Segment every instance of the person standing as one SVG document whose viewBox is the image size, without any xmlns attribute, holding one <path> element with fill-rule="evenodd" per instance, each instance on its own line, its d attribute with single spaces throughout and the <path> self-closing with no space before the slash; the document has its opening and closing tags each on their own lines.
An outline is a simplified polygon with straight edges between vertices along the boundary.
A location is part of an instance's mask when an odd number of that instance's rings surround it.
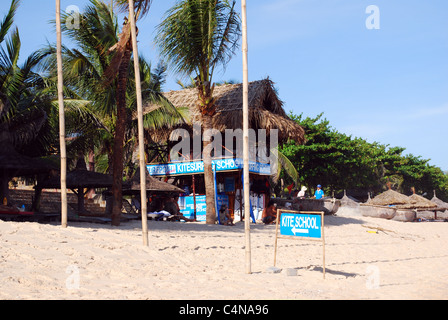
<svg viewBox="0 0 448 320">
<path fill-rule="evenodd" d="M 301 199 L 305 199 L 305 193 L 307 189 L 305 186 L 302 186 L 301 190 L 298 193 L 297 198 Z"/>
<path fill-rule="evenodd" d="M 317 190 L 315 191 L 314 198 L 317 199 L 322 199 L 324 196 L 324 190 L 323 192 L 322 187 L 319 183 L 319 185 L 317 185 Z"/>
</svg>

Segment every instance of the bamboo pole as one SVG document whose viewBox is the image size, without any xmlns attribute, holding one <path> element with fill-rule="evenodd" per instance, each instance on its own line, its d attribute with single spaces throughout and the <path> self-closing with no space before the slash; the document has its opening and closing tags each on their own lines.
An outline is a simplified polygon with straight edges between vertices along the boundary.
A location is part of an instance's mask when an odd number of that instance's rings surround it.
<svg viewBox="0 0 448 320">
<path fill-rule="evenodd" d="M 61 225 L 63 228 L 67 228 L 67 194 L 66 179 L 67 169 L 66 158 L 67 160 L 66 152 L 65 129 L 65 113 L 64 106 L 63 85 L 62 52 L 61 18 L 60 0 L 56 0 L 56 22 L 57 44 L 57 59 L 58 87 L 59 122 L 60 155 L 61 167 Z"/>
<path fill-rule="evenodd" d="M 243 165 L 244 187 L 244 195 L 245 241 L 246 274 L 251 274 L 251 250 L 250 227 L 250 199 L 249 164 L 249 131 L 248 108 L 248 52 L 247 29 L 246 0 L 242 0 L 242 40 L 243 62 Z"/>
<path fill-rule="evenodd" d="M 148 246 L 147 206 L 146 181 L 146 168 L 144 148 L 144 138 L 143 115 L 142 97 L 141 88 L 141 83 L 139 65 L 139 58 L 138 51 L 134 5 L 134 0 L 129 0 L 129 19 L 131 26 L 131 33 L 133 49 L 134 63 L 135 77 L 137 101 L 138 121 L 139 152 L 140 181 L 141 195 L 141 207 L 142 229 L 143 242 L 144 246 Z"/>
</svg>

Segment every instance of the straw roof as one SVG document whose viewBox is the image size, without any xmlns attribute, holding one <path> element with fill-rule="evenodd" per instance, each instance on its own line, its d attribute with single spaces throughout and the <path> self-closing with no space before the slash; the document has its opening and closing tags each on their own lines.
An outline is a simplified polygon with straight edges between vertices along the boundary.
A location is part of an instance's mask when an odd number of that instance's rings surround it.
<svg viewBox="0 0 448 320">
<path fill-rule="evenodd" d="M 18 153 L 12 145 L 8 142 L 2 141 L 0 151 L 0 170 L 7 172 L 9 176 L 25 176 L 43 173 L 47 173 L 53 170 L 57 170 L 57 168 L 53 166 L 44 160 L 37 158 L 32 158 Z"/>
<path fill-rule="evenodd" d="M 344 195 L 341 199 L 341 206 L 351 207 L 355 207 L 359 206 L 358 200 L 352 197 L 347 195 L 345 189 L 344 191 Z"/>
<path fill-rule="evenodd" d="M 431 200 L 431 202 L 435 203 L 439 208 L 444 208 L 448 209 L 448 203 L 445 202 L 436 197 L 436 196 L 434 191 L 434 196 Z"/>
<path fill-rule="evenodd" d="M 393 190 L 390 189 L 370 200 L 367 204 L 372 205 L 388 206 L 392 205 L 400 209 L 412 209 L 437 208 L 437 205 L 425 198 L 419 195 L 415 194 L 408 196 L 404 195 Z"/>
<path fill-rule="evenodd" d="M 373 205 L 387 206 L 390 205 L 402 205 L 409 204 L 410 200 L 407 196 L 390 189 L 380 194 L 369 201 L 368 204 Z"/>
<path fill-rule="evenodd" d="M 255 129 L 266 129 L 268 136 L 271 129 L 279 129 L 279 139 L 282 140 L 292 139 L 300 143 L 304 142 L 304 130 L 287 116 L 283 108 L 283 102 L 279 100 L 273 83 L 270 79 L 266 79 L 249 83 L 249 127 Z M 216 114 L 213 118 L 213 128 L 222 132 L 226 129 L 242 129 L 243 89 L 241 84 L 215 86 L 213 95 L 216 101 Z M 171 91 L 163 94 L 176 107 L 188 107 L 190 114 L 190 123 L 201 122 L 201 114 L 197 105 L 198 97 L 197 89 L 194 88 L 177 91 Z M 155 141 L 166 140 L 169 136 L 170 132 L 164 132 L 160 131 L 150 133 Z M 151 104 L 144 106 L 145 114 L 151 111 L 155 106 Z"/>
<path fill-rule="evenodd" d="M 113 180 L 111 175 L 104 174 L 87 170 L 86 165 L 84 159 L 80 158 L 75 169 L 67 173 L 66 180 L 67 188 L 71 189 L 90 188 L 107 188 L 112 186 Z M 37 187 L 42 188 L 60 188 L 60 175 L 50 178 L 39 183 Z"/>
<path fill-rule="evenodd" d="M 434 203 L 427 199 L 422 196 L 415 194 L 414 194 L 410 196 L 409 197 L 413 206 L 419 208 L 436 208 L 437 206 L 438 205 Z"/>
<path fill-rule="evenodd" d="M 184 190 L 178 187 L 171 184 L 160 181 L 153 177 L 149 175 L 149 172 L 146 172 L 146 191 L 161 192 L 184 193 Z M 130 181 L 123 184 L 123 192 L 125 193 L 135 191 L 140 191 L 140 170 L 138 167 L 134 176 Z"/>
</svg>

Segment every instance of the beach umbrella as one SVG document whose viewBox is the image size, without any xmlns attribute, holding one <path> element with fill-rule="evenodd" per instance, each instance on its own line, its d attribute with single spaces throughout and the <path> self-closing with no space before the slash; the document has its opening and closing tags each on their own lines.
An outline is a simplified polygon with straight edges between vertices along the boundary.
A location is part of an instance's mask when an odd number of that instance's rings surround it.
<svg viewBox="0 0 448 320">
<path fill-rule="evenodd" d="M 83 158 L 80 158 L 75 169 L 67 173 L 66 178 L 66 188 L 73 190 L 78 197 L 78 212 L 84 212 L 84 198 L 85 194 L 84 189 L 99 188 L 110 188 L 112 185 L 112 176 L 110 175 L 100 173 L 87 170 L 85 162 Z M 59 176 L 56 176 L 38 183 L 36 189 L 50 188 L 59 189 L 61 188 L 61 180 Z"/>
<path fill-rule="evenodd" d="M 443 201 L 438 198 L 437 197 L 435 192 L 434 190 L 434 195 L 432 199 L 431 198 L 431 202 L 435 203 L 439 208 L 444 208 L 448 210 L 448 203 L 447 203 Z"/>
<path fill-rule="evenodd" d="M 3 139 L 0 139 L 0 188 L 1 202 L 4 198 L 9 199 L 9 190 L 8 183 L 12 177 L 20 177 L 48 173 L 53 170 L 59 170 L 57 168 L 48 162 L 42 159 L 28 157 L 18 153 L 11 144 Z"/>
<path fill-rule="evenodd" d="M 32 175 L 44 173 L 48 173 L 52 170 L 57 170 L 59 169 L 44 160 L 39 158 L 32 158 L 21 154 L 17 152 L 13 146 L 9 142 L 1 141 L 0 158 L 0 171 L 4 173 L 6 176 L 13 177 L 27 176 Z"/>
<path fill-rule="evenodd" d="M 135 175 L 127 182 L 123 183 L 123 193 L 128 194 L 132 194 L 143 189 L 144 190 L 154 192 L 166 192 L 179 194 L 180 193 L 184 193 L 184 190 L 178 187 L 168 183 L 160 181 L 153 177 L 149 175 L 148 171 L 144 166 L 145 177 L 144 182 L 145 183 L 141 184 L 141 170 L 142 169 L 138 168 Z"/>
<path fill-rule="evenodd" d="M 409 204 L 411 200 L 409 197 L 391 189 L 388 190 L 378 195 L 369 201 L 368 204 L 373 205 L 387 206 L 390 205 L 402 205 Z"/>
</svg>

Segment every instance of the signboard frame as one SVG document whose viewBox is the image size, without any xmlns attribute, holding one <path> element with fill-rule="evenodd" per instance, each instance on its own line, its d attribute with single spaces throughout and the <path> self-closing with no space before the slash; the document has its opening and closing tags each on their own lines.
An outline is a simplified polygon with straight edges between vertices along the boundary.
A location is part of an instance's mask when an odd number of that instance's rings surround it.
<svg viewBox="0 0 448 320">
<path fill-rule="evenodd" d="M 326 274 L 325 265 L 325 238 L 324 225 L 325 227 L 324 218 L 324 211 L 298 211 L 282 209 L 278 209 L 277 212 L 276 224 L 274 252 L 274 266 L 276 266 L 277 249 L 278 239 L 299 240 L 312 241 L 317 242 L 322 242 L 323 254 L 323 279 L 325 279 L 325 272 Z M 293 236 L 289 235 L 285 235 L 279 234 L 280 229 L 280 218 L 282 213 L 302 215 L 320 215 L 321 219 L 321 227 L 320 225 L 321 234 L 320 238 L 312 237 L 305 237 L 300 235 L 295 235 Z"/>
</svg>

